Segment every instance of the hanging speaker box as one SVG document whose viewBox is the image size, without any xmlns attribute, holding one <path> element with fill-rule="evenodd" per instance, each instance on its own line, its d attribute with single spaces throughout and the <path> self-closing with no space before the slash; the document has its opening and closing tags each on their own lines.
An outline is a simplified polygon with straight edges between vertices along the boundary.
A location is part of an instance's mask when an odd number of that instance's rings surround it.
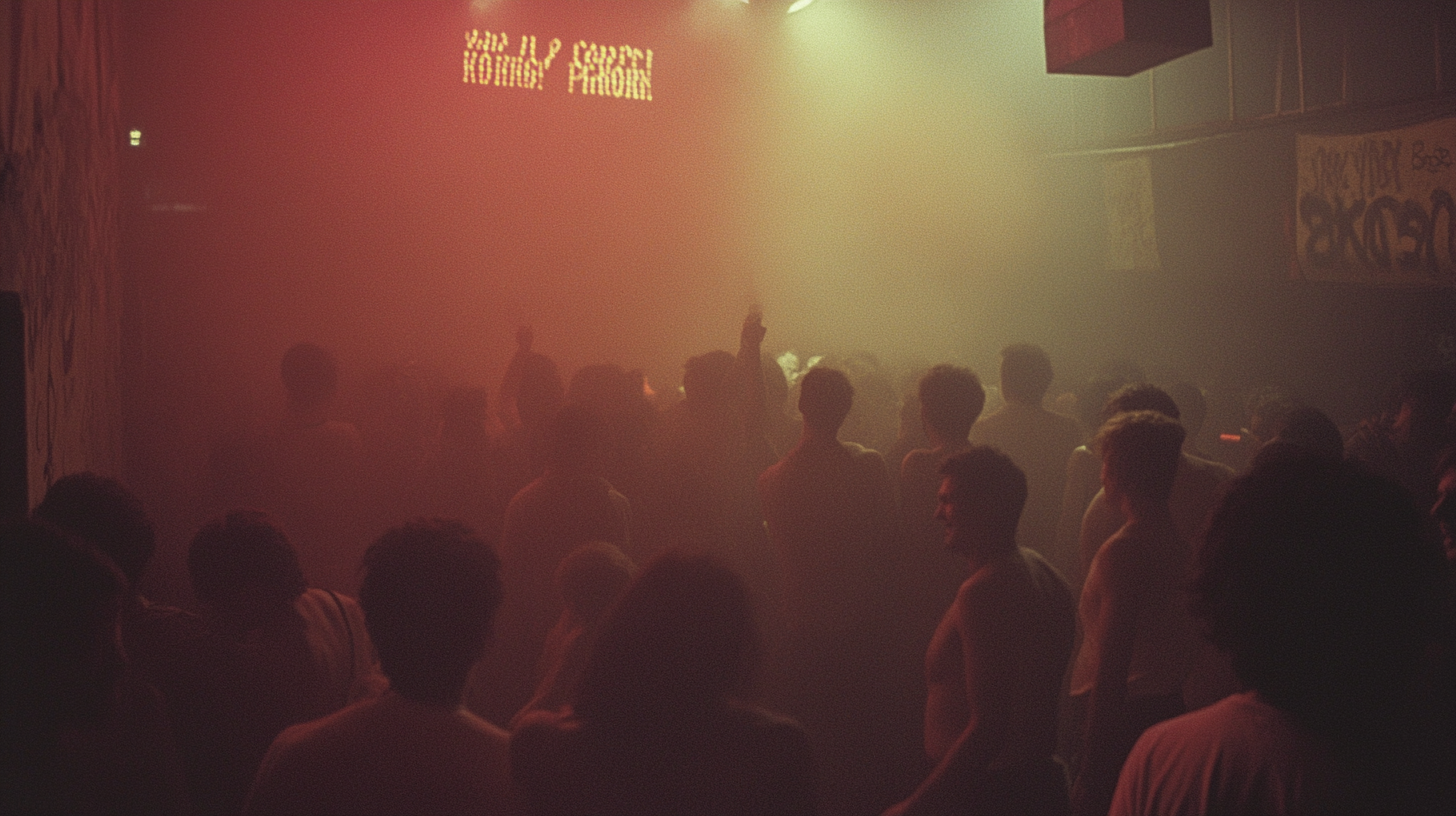
<svg viewBox="0 0 1456 816">
<path fill-rule="evenodd" d="M 1045 0 L 1044 28 L 1048 73 L 1112 76 L 1129 76 L 1212 45 L 1212 29 L 1209 0 Z"/>
</svg>

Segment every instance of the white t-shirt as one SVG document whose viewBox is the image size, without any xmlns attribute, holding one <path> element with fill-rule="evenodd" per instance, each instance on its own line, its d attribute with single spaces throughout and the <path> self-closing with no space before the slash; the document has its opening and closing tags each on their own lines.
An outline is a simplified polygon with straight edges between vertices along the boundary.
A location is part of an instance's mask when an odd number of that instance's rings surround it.
<svg viewBox="0 0 1456 816">
<path fill-rule="evenodd" d="M 1264 816 L 1293 816 L 1297 814 L 1321 814 L 1346 810 L 1349 800 L 1331 752 L 1285 713 L 1262 701 L 1255 692 L 1235 694 L 1213 705 L 1155 725 L 1143 733 L 1123 766 L 1109 816 L 1196 816 L 1200 814 L 1260 814 Z"/>
</svg>

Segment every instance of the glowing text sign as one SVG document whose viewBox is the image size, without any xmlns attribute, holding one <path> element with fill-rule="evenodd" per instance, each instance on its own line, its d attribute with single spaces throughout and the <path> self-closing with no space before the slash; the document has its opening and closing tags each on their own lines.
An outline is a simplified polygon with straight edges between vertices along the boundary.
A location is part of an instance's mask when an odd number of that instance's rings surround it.
<svg viewBox="0 0 1456 816">
<path fill-rule="evenodd" d="M 465 34 L 466 43 L 463 55 L 463 83 L 490 87 L 546 90 L 549 71 L 563 44 L 555 37 L 538 50 L 538 38 L 533 35 L 521 35 L 512 54 L 510 37 L 506 34 L 471 30 Z M 572 45 L 572 57 L 566 75 L 567 93 L 647 101 L 652 101 L 652 50 L 625 45 L 602 45 L 581 40 Z"/>
</svg>

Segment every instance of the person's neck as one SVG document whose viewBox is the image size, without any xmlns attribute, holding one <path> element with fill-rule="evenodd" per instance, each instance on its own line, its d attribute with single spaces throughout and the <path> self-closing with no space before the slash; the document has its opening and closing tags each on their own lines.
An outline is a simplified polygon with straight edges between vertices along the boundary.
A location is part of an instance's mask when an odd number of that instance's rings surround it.
<svg viewBox="0 0 1456 816">
<path fill-rule="evenodd" d="M 433 709 L 451 711 L 458 709 L 463 705 L 464 695 L 464 682 L 453 693 L 445 692 L 434 694 L 412 694 L 404 693 L 395 688 L 390 691 L 401 699 L 416 705 Z"/>
<path fill-rule="evenodd" d="M 1125 496 L 1121 508 L 1129 524 L 1142 527 L 1165 526 L 1174 524 L 1170 507 L 1168 502 L 1144 501 L 1136 500 Z"/>
<path fill-rule="evenodd" d="M 800 443 L 801 447 L 830 447 L 837 446 L 839 442 L 836 429 L 832 431 L 815 427 L 806 423 L 802 430 Z"/>
<path fill-rule="evenodd" d="M 927 439 L 931 446 L 931 449 L 938 452 L 949 450 L 955 450 L 967 446 L 969 443 L 968 438 L 949 438 L 933 430 L 927 430 Z"/>
</svg>

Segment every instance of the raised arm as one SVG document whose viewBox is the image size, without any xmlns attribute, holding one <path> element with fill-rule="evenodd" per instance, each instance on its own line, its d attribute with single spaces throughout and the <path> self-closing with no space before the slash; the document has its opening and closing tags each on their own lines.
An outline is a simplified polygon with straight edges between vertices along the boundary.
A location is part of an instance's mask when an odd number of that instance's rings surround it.
<svg viewBox="0 0 1456 816">
<path fill-rule="evenodd" d="M 765 402 L 765 390 L 761 366 L 761 346 L 767 330 L 762 324 L 762 313 L 755 307 L 747 315 L 742 324 L 737 362 L 744 388 L 742 408 L 747 460 L 758 473 L 778 460 L 766 434 L 767 414 Z"/>
</svg>

